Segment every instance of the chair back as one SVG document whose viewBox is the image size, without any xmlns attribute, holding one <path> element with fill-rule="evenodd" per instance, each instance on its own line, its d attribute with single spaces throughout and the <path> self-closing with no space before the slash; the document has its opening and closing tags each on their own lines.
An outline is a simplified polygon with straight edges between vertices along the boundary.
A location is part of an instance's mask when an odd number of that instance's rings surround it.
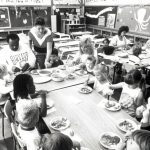
<svg viewBox="0 0 150 150">
<path fill-rule="evenodd" d="M 11 129 L 13 134 L 15 146 L 15 149 L 23 150 L 27 150 L 27 149 L 26 145 L 23 141 L 19 136 L 17 132 L 17 129 L 15 128 L 17 128 L 15 124 L 16 123 L 11 123 Z"/>
<path fill-rule="evenodd" d="M 8 100 L 5 102 L 4 109 L 4 113 L 7 119 L 8 119 L 11 121 L 13 121 L 9 119 L 12 119 L 13 117 L 13 107 L 10 102 L 10 100 Z"/>
</svg>

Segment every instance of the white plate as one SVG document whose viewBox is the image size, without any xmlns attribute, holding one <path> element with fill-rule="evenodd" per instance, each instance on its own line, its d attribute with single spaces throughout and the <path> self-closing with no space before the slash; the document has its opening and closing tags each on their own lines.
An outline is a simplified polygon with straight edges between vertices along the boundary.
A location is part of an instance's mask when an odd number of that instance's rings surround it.
<svg viewBox="0 0 150 150">
<path fill-rule="evenodd" d="M 47 69 L 43 69 L 41 70 L 37 70 L 37 72 L 38 72 L 40 76 L 45 76 L 43 77 L 47 76 L 50 76 L 51 72 L 51 71 Z"/>
<path fill-rule="evenodd" d="M 115 111 L 113 112 L 118 111 L 121 109 L 121 105 L 117 102 L 113 101 L 109 101 L 109 104 L 107 101 L 105 104 L 105 109 L 106 109 L 110 111 Z M 109 107 L 109 105 L 110 105 L 110 106 Z"/>
<path fill-rule="evenodd" d="M 64 77 L 59 73 L 53 73 L 51 76 L 52 80 L 58 82 L 64 81 Z"/>
<path fill-rule="evenodd" d="M 70 125 L 70 121 L 65 117 L 60 116 L 53 118 L 50 122 L 50 126 L 52 129 L 60 131 L 65 129 L 69 127 Z"/>
<path fill-rule="evenodd" d="M 54 106 L 54 102 L 52 101 L 48 101 L 47 103 L 48 103 L 47 105 L 47 109 L 49 109 L 53 107 Z"/>
<path fill-rule="evenodd" d="M 117 126 L 120 130 L 124 132 L 133 131 L 138 128 L 138 125 L 133 121 L 129 119 L 122 119 L 117 122 Z"/>
<path fill-rule="evenodd" d="M 88 86 L 84 86 L 80 88 L 79 92 L 84 94 L 88 94 L 92 92 L 92 88 Z"/>
<path fill-rule="evenodd" d="M 85 71 L 79 70 L 75 72 L 76 74 L 82 76 L 82 75 L 86 75 L 87 73 L 87 71 Z"/>
<path fill-rule="evenodd" d="M 49 82 L 51 79 L 51 77 L 46 76 L 44 77 L 36 77 L 32 79 L 34 79 L 34 83 L 39 84 Z"/>
<path fill-rule="evenodd" d="M 31 74 L 36 75 L 38 75 L 39 74 L 37 69 L 34 70 L 33 71 L 32 69 Z"/>
<path fill-rule="evenodd" d="M 116 149 L 118 144 L 122 142 L 122 139 L 120 138 L 121 137 L 116 134 L 117 133 L 110 132 L 106 132 L 101 135 L 99 140 L 101 145 L 105 147 L 105 148 L 112 149 Z M 115 144 L 112 144 L 112 142 L 113 140 L 114 142 L 113 143 Z M 114 138 L 115 136 L 115 140 Z"/>
<path fill-rule="evenodd" d="M 66 70 L 66 66 L 65 65 L 61 65 L 57 67 L 59 68 L 57 69 Z"/>
</svg>

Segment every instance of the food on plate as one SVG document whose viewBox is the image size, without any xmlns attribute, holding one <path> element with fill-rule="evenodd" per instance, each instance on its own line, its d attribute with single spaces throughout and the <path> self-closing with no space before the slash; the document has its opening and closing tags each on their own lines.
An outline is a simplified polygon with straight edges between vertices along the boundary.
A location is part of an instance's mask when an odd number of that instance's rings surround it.
<svg viewBox="0 0 150 150">
<path fill-rule="evenodd" d="M 107 101 L 109 102 L 105 103 L 105 108 L 108 110 L 113 111 L 117 111 L 121 109 L 121 105 L 118 103 L 114 101 Z"/>
<path fill-rule="evenodd" d="M 74 79 L 76 77 L 72 74 L 69 74 L 68 77 L 68 79 Z"/>
<path fill-rule="evenodd" d="M 86 75 L 87 73 L 87 71 L 81 70 L 77 71 L 76 70 L 76 74 L 81 75 Z"/>
<path fill-rule="evenodd" d="M 53 75 L 51 76 L 53 81 L 63 81 L 64 79 L 61 75 L 60 73 L 53 73 L 55 74 L 51 74 Z"/>
<path fill-rule="evenodd" d="M 136 125 L 135 123 L 134 125 L 134 122 L 127 119 L 128 120 L 121 121 L 118 125 L 121 130 L 125 132 L 134 130 Z"/>
<path fill-rule="evenodd" d="M 100 139 L 100 143 L 105 147 L 111 149 L 115 149 L 117 145 L 121 142 L 121 138 L 118 136 L 114 134 L 112 134 L 106 133 L 102 135 Z"/>
<path fill-rule="evenodd" d="M 52 120 L 51 124 L 50 124 L 53 129 L 57 130 L 61 130 L 67 128 L 69 125 L 69 120 L 68 122 L 67 118 L 63 117 L 57 117 L 53 120 Z"/>
<path fill-rule="evenodd" d="M 114 107 L 115 105 L 115 103 L 111 102 L 108 101 L 105 105 L 106 108 Z"/>
<path fill-rule="evenodd" d="M 62 70 L 66 70 L 66 66 L 65 65 L 61 65 L 57 67 Z"/>
<path fill-rule="evenodd" d="M 92 92 L 92 88 L 88 86 L 85 86 L 81 88 L 80 91 L 82 93 L 87 94 Z"/>
<path fill-rule="evenodd" d="M 42 76 L 48 76 L 52 73 L 51 72 L 50 70 L 44 70 L 46 69 L 42 70 L 38 70 L 39 75 Z"/>
</svg>

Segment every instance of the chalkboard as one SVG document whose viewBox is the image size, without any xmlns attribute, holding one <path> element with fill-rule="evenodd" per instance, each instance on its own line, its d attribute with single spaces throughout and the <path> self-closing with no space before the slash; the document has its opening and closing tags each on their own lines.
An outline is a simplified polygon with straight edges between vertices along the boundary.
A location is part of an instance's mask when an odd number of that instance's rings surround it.
<svg viewBox="0 0 150 150">
<path fill-rule="evenodd" d="M 10 28 L 11 26 L 10 22 L 9 11 L 8 7 L 0 7 L 0 29 L 3 28 Z"/>
<path fill-rule="evenodd" d="M 32 21 L 31 8 L 29 7 L 9 7 L 10 17 L 11 23 L 11 27 L 31 27 L 32 25 Z"/>
<path fill-rule="evenodd" d="M 34 26 L 35 19 L 40 16 L 41 18 L 42 16 L 45 20 L 46 24 L 46 26 L 50 27 L 51 25 L 51 8 L 49 7 L 44 7 L 40 6 L 42 7 L 33 7 L 32 11 L 33 19 L 33 24 Z"/>
<path fill-rule="evenodd" d="M 115 26 L 115 23 L 117 11 L 117 6 L 91 6 L 89 7 L 85 7 L 86 25 L 87 24 L 97 25 L 104 26 L 113 27 Z M 110 22 L 112 25 L 110 26 Z"/>
<path fill-rule="evenodd" d="M 129 26 L 130 31 L 136 32 L 137 33 L 141 33 L 150 34 L 150 6 L 126 6 L 122 7 L 118 7 L 116 23 L 116 28 L 118 29 L 120 26 L 125 25 Z"/>
</svg>

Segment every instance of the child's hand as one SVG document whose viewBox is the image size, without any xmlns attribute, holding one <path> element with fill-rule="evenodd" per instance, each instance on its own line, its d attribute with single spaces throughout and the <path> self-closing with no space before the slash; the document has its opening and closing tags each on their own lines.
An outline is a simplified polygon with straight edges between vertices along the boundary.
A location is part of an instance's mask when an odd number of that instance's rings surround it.
<svg viewBox="0 0 150 150">
<path fill-rule="evenodd" d="M 76 150 L 80 150 L 81 146 L 79 142 L 77 141 L 73 141 L 73 149 Z"/>
<path fill-rule="evenodd" d="M 45 61 L 45 63 L 44 63 L 46 68 L 51 68 L 52 64 L 52 63 Z"/>
<path fill-rule="evenodd" d="M 124 150 L 126 146 L 126 143 L 125 142 L 121 142 L 120 145 L 119 143 L 116 149 L 117 150 Z"/>
<path fill-rule="evenodd" d="M 12 71 L 16 73 L 21 71 L 18 67 L 14 66 L 12 67 Z"/>
</svg>

